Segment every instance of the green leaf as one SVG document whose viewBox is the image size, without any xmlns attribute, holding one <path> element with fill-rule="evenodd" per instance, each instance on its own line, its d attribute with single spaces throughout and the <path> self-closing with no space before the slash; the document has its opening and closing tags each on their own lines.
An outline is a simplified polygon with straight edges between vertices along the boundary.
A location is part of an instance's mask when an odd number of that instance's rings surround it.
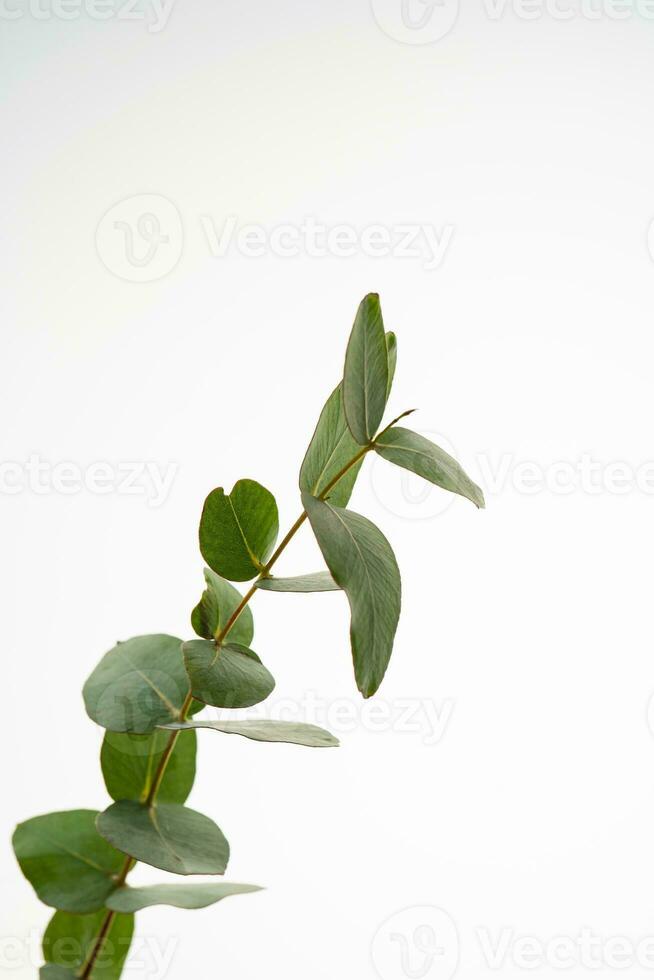
<svg viewBox="0 0 654 980">
<path fill-rule="evenodd" d="M 86 682 L 83 692 L 86 709 L 89 716 L 102 727 L 115 732 L 150 733 L 159 724 L 178 719 L 181 707 L 188 693 L 189 687 L 181 652 L 181 640 L 172 636 L 156 634 L 137 637 L 119 644 L 107 653 Z"/>
<path fill-rule="evenodd" d="M 350 632 L 355 674 L 359 690 L 367 698 L 376 692 L 384 676 L 391 654 L 401 606 L 401 586 L 399 570 L 390 545 L 379 529 L 364 517 L 303 494 L 302 499 L 319 546 L 336 582 L 347 594 L 351 611 L 351 625 Z"/>
<path fill-rule="evenodd" d="M 391 332 L 387 332 L 385 336 L 388 364 L 388 379 L 386 401 L 388 401 L 390 394 L 396 370 L 397 362 L 397 339 L 395 333 Z"/>
<path fill-rule="evenodd" d="M 107 907 L 118 912 L 135 912 L 152 906 L 165 905 L 183 909 L 201 909 L 212 905 L 231 895 L 252 893 L 263 890 L 258 886 L 218 882 L 212 883 L 174 884 L 166 884 L 135 888 L 125 886 L 115 891 L 108 901 Z"/>
<path fill-rule="evenodd" d="M 22 872 L 32 885 L 41 901 L 47 905 L 64 911 L 82 914 L 93 912 L 102 907 L 107 897 L 115 887 L 115 877 L 124 865 L 124 857 L 99 836 L 95 824 L 97 810 L 74 810 L 38 816 L 19 825 L 13 836 L 13 847 Z"/>
<path fill-rule="evenodd" d="M 206 729 L 231 734 L 240 735 L 253 740 L 263 742 L 277 742 L 295 744 L 310 747 L 334 747 L 339 745 L 338 739 L 322 728 L 309 724 L 260 719 L 260 720 L 223 721 L 198 721 L 182 723 L 175 723 L 165 726 L 167 730 Z"/>
<path fill-rule="evenodd" d="M 101 766 L 107 791 L 114 800 L 128 799 L 144 802 L 151 788 L 152 781 L 169 739 L 160 731 L 156 731 L 149 735 L 141 735 L 107 732 L 104 738 L 101 753 Z M 184 803 L 191 791 L 195 777 L 197 740 L 194 733 L 178 738 L 168 763 L 157 796 L 159 802 Z"/>
<path fill-rule="evenodd" d="M 257 588 L 266 591 L 300 593 L 310 593 L 332 591 L 336 591 L 340 589 L 329 572 L 321 571 L 321 572 L 286 578 L 267 577 L 257 583 Z"/>
<path fill-rule="evenodd" d="M 194 640 L 183 644 L 183 650 L 186 666 L 191 682 L 193 695 L 198 701 L 222 708 L 245 708 L 250 707 L 266 699 L 275 687 L 275 680 L 253 651 L 239 644 L 227 643 L 218 648 L 215 643 L 205 640 Z"/>
<path fill-rule="evenodd" d="M 350 433 L 345 416 L 341 384 L 339 384 L 326 402 L 301 467 L 299 483 L 301 491 L 309 493 L 313 496 L 319 497 L 334 478 L 359 452 L 360 448 Z M 329 499 L 338 506 L 346 506 L 351 496 L 355 482 L 363 461 L 359 460 L 338 482 L 329 492 Z"/>
<path fill-rule="evenodd" d="M 193 611 L 191 619 L 193 628 L 199 636 L 208 639 L 213 639 L 229 619 L 241 602 L 243 597 L 232 585 L 209 568 L 204 568 L 204 574 L 207 587 L 200 602 Z M 254 624 L 251 609 L 246 605 L 227 635 L 234 641 L 248 646 L 252 641 L 254 633 Z"/>
<path fill-rule="evenodd" d="M 56 911 L 46 930 L 43 940 L 43 953 L 47 963 L 51 964 L 54 971 L 41 974 L 54 980 L 59 976 L 55 968 L 64 969 L 62 976 L 71 977 L 78 971 L 85 963 L 101 931 L 107 912 L 104 908 L 98 912 L 88 915 L 75 915 Z M 134 915 L 115 915 L 96 961 L 89 976 L 89 980 L 119 980 L 130 947 L 134 929 Z"/>
<path fill-rule="evenodd" d="M 397 426 L 390 429 L 381 436 L 375 447 L 376 452 L 385 459 L 418 475 L 430 482 L 444 489 L 465 497 L 482 509 L 485 505 L 483 492 L 467 475 L 455 459 L 429 440 L 410 430 Z"/>
<path fill-rule="evenodd" d="M 349 428 L 356 442 L 363 446 L 368 444 L 374 436 L 382 419 L 387 400 L 389 368 L 386 340 L 378 294 L 369 294 L 363 300 L 358 309 L 346 352 L 343 383 L 344 410 Z"/>
<path fill-rule="evenodd" d="M 279 529 L 278 509 L 275 500 L 271 493 L 255 481 L 245 479 L 237 482 L 228 496 L 221 487 L 212 491 L 205 501 L 199 529 L 200 549 L 207 564 L 219 575 L 232 581 L 248 581 L 259 573 L 273 552 Z"/>
<path fill-rule="evenodd" d="M 65 968 L 54 964 L 46 964 L 40 968 L 39 974 L 40 980 L 76 980 L 77 974 L 72 972 Z"/>
<path fill-rule="evenodd" d="M 97 818 L 98 832 L 111 844 L 136 860 L 164 870 L 183 875 L 198 874 L 224 874 L 229 858 L 229 846 L 223 834 L 214 822 L 204 815 L 180 805 L 163 803 L 148 807 L 134 801 L 124 800 L 115 803 Z"/>
</svg>

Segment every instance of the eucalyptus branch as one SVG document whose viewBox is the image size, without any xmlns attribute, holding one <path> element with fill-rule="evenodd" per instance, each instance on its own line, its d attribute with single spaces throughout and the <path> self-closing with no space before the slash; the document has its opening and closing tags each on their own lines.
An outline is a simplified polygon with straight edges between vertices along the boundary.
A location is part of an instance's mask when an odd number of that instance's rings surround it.
<svg viewBox="0 0 654 980">
<path fill-rule="evenodd" d="M 130 887 L 126 881 L 138 861 L 180 875 L 224 875 L 230 848 L 220 828 L 207 817 L 185 806 L 195 778 L 197 729 L 209 729 L 263 742 L 286 742 L 315 747 L 337 746 L 337 738 L 314 725 L 266 720 L 210 721 L 195 717 L 205 704 L 237 711 L 263 702 L 274 690 L 275 680 L 251 647 L 255 628 L 250 603 L 256 592 L 346 592 L 351 612 L 350 638 L 355 679 L 362 696 L 370 697 L 379 689 L 389 664 L 400 611 L 400 574 L 390 545 L 379 529 L 347 506 L 365 456 L 371 452 L 483 507 L 483 494 L 452 458 L 422 436 L 398 426 L 406 411 L 378 432 L 390 393 L 397 359 L 396 336 L 385 332 L 378 297 L 371 293 L 360 304 L 347 347 L 343 377 L 326 402 L 302 464 L 299 481 L 303 511 L 278 544 L 278 508 L 273 494 L 254 480 L 239 480 L 228 494 L 220 487 L 208 494 L 200 519 L 199 544 L 205 563 L 206 588 L 190 619 L 198 639 L 186 641 L 162 633 L 136 637 L 119 644 L 104 656 L 83 687 L 88 716 L 105 730 L 100 762 L 107 790 L 114 802 L 103 812 L 76 810 L 33 818 L 18 826 L 12 842 L 21 868 L 41 900 L 56 910 L 44 935 L 42 980 L 119 980 L 134 928 L 134 912 L 156 904 L 200 909 L 232 895 L 258 891 L 258 886 L 226 882 Z M 327 567 L 324 571 L 287 578 L 270 575 L 280 556 L 308 520 Z M 244 595 L 231 583 L 250 582 Z M 118 951 L 107 969 L 108 950 Z"/>
<path fill-rule="evenodd" d="M 215 639 L 216 646 L 219 646 L 256 592 L 258 584 L 263 578 L 267 577 L 271 569 L 307 518 L 307 514 L 305 510 L 291 527 L 257 579 Z M 171 733 L 154 776 L 151 787 L 145 802 L 148 807 L 155 805 L 158 793 L 177 741 L 180 735 L 180 730 Z M 82 980 L 88 978 L 99 955 L 116 913 L 110 911 L 105 918 L 84 970 L 81 975 Z M 373 447 L 364 447 L 334 476 L 320 496 L 323 500 L 333 488 L 346 474 Z M 193 694 L 189 692 L 180 711 L 180 721 L 185 721 L 193 700 Z M 119 877 L 118 885 L 123 885 L 134 865 L 133 859 L 129 858 L 125 861 L 124 872 Z"/>
</svg>

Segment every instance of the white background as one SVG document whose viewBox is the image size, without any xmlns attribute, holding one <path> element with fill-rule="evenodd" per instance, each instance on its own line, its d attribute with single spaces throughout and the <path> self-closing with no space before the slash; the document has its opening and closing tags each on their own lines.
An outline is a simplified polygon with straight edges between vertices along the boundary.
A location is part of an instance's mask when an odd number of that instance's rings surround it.
<svg viewBox="0 0 654 980">
<path fill-rule="evenodd" d="M 108 805 L 97 763 L 101 733 L 85 715 L 79 689 L 97 661 L 118 638 L 158 631 L 189 637 L 189 616 L 203 585 L 195 531 L 205 493 L 247 475 L 274 490 L 285 528 L 298 514 L 297 470 L 323 401 L 336 382 L 356 305 L 367 290 L 380 291 L 387 328 L 399 334 L 399 365 L 390 411 L 418 406 L 414 427 L 440 436 L 487 492 L 486 512 L 434 490 L 426 496 L 381 463 L 363 470 L 351 505 L 384 528 L 403 573 L 403 611 L 393 661 L 378 697 L 391 721 L 372 722 L 353 685 L 343 596 L 257 596 L 255 648 L 278 678 L 271 712 L 314 699 L 343 744 L 339 750 L 313 751 L 203 734 L 192 806 L 216 818 L 233 845 L 228 880 L 264 884 L 268 890 L 195 913 L 151 908 L 138 916 L 139 936 L 174 952 L 167 979 L 283 980 L 447 980 L 461 978 L 544 976 L 646 977 L 654 966 L 635 947 L 654 933 L 654 745 L 646 714 L 654 685 L 652 469 L 636 470 L 654 459 L 654 272 L 647 231 L 654 214 L 654 22 L 627 5 L 592 18 L 573 0 L 534 19 L 469 0 L 445 36 L 431 40 L 429 9 L 425 28 L 402 28 L 400 0 L 346 2 L 178 0 L 160 31 L 145 6 L 137 19 L 77 17 L 38 19 L 26 0 L 7 0 L 0 22 L 3 86 L 2 492 L 3 634 L 2 977 L 24 980 L 37 974 L 25 943 L 49 918 L 15 864 L 8 840 L 16 822 L 49 810 Z M 427 270 L 421 257 L 338 255 L 212 254 L 201 217 L 220 230 L 229 216 L 271 230 L 306 219 L 357 229 L 413 223 L 454 230 L 442 263 Z M 174 482 L 159 507 L 145 493 L 64 491 L 51 471 L 39 493 L 21 469 L 32 454 L 47 465 L 139 462 L 174 468 Z M 121 229 L 95 234 L 105 213 L 121 201 L 128 223 L 143 211 L 138 195 L 162 195 L 174 209 L 160 212 L 169 241 L 153 262 L 175 260 L 168 274 L 149 282 L 126 260 Z M 554 936 L 574 943 L 585 928 L 599 939 L 593 968 L 576 952 L 565 969 L 547 945 Z M 306 527 L 278 567 L 290 574 L 318 569 L 318 553 Z M 444 954 L 426 960 L 414 941 L 432 906 Z M 557 465 L 587 458 L 597 464 L 599 491 Z M 137 949 L 127 977 L 164 980 L 151 957 Z M 532 937 L 545 952 L 528 971 L 516 937 Z M 436 709 L 448 722 L 436 740 L 427 718 Z M 506 949 L 494 965 L 484 953 L 484 938 Z M 621 493 L 612 463 L 632 468 Z M 166 876 L 140 867 L 133 881 L 157 881 Z M 615 956 L 615 936 L 633 944 L 626 959 Z M 413 706 L 413 731 L 400 721 L 408 698 Z"/>
</svg>

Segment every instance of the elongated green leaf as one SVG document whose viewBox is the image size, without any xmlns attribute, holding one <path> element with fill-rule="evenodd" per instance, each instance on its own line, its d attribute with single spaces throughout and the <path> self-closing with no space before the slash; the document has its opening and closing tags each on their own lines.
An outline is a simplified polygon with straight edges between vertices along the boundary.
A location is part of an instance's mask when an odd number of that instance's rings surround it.
<svg viewBox="0 0 654 980">
<path fill-rule="evenodd" d="M 340 588 L 336 583 L 330 573 L 322 571 L 321 572 L 286 578 L 267 577 L 257 583 L 257 588 L 266 591 L 300 593 L 310 593 L 332 591 L 336 591 Z"/>
<path fill-rule="evenodd" d="M 110 731 L 146 734 L 154 730 L 158 724 L 177 719 L 189 688 L 181 651 L 181 640 L 172 636 L 157 634 L 136 637 L 116 646 L 105 655 L 85 684 L 83 692 L 87 713 L 97 723 Z"/>
<path fill-rule="evenodd" d="M 152 781 L 169 739 L 162 731 L 156 731 L 149 735 L 138 735 L 106 732 L 101 751 L 101 766 L 107 791 L 114 800 L 128 799 L 144 802 L 152 786 Z M 177 740 L 166 767 L 156 798 L 161 802 L 184 803 L 191 791 L 195 779 L 197 740 L 194 734 L 184 735 Z"/>
<path fill-rule="evenodd" d="M 334 578 L 347 595 L 351 611 L 350 635 L 356 680 L 359 689 L 366 699 L 376 692 L 384 676 L 391 654 L 401 606 L 401 586 L 399 570 L 390 545 L 379 529 L 364 517 L 303 494 L 302 499 L 319 546 Z"/>
<path fill-rule="evenodd" d="M 221 487 L 212 491 L 205 501 L 199 529 L 200 548 L 205 561 L 218 575 L 233 581 L 247 581 L 257 575 L 273 552 L 279 529 L 278 509 L 275 500 L 269 491 L 255 481 L 245 479 L 237 482 L 228 496 Z"/>
<path fill-rule="evenodd" d="M 330 483 L 360 451 L 360 447 L 351 435 L 345 416 L 343 402 L 342 387 L 340 383 L 330 396 L 323 409 L 313 436 L 301 467 L 299 483 L 301 490 L 317 497 L 321 495 Z M 362 459 L 347 472 L 329 492 L 329 499 L 338 506 L 346 506 L 351 496 L 355 482 L 362 464 Z"/>
<path fill-rule="evenodd" d="M 241 602 L 243 597 L 229 582 L 208 568 L 204 568 L 204 574 L 207 587 L 200 602 L 193 611 L 191 621 L 195 632 L 201 637 L 212 640 L 229 619 Z M 254 623 L 250 607 L 246 606 L 225 637 L 248 646 L 252 641 L 254 633 Z"/>
<path fill-rule="evenodd" d="M 41 901 L 47 905 L 64 911 L 82 914 L 93 912 L 102 907 L 107 897 L 115 887 L 115 878 L 124 863 L 124 857 L 99 836 L 95 824 L 97 810 L 75 810 L 48 814 L 33 818 L 19 825 L 13 836 L 13 847 L 22 872 L 32 885 Z"/>
<path fill-rule="evenodd" d="M 145 908 L 160 905 L 165 905 L 183 909 L 201 909 L 212 905 L 231 895 L 254 893 L 262 890 L 259 886 L 221 882 L 202 883 L 164 884 L 138 888 L 124 887 L 116 890 L 108 901 L 107 907 L 118 912 L 136 912 Z"/>
<path fill-rule="evenodd" d="M 56 911 L 46 930 L 43 941 L 43 952 L 46 962 L 65 971 L 70 970 L 74 973 L 64 972 L 64 976 L 73 976 L 86 961 L 100 933 L 107 913 L 103 910 L 89 915 L 75 915 Z M 134 915 L 115 915 L 110 925 L 109 930 L 89 976 L 89 980 L 117 980 L 121 975 L 124 963 L 129 951 L 134 929 Z M 58 977 L 55 972 L 44 976 Z"/>
<path fill-rule="evenodd" d="M 182 723 L 175 723 L 165 726 L 167 730 L 204 729 L 242 736 L 256 741 L 290 743 L 310 747 L 334 747 L 339 745 L 338 739 L 322 728 L 310 724 L 261 719 L 260 720 L 224 721 L 197 721 Z"/>
<path fill-rule="evenodd" d="M 349 428 L 356 442 L 362 445 L 368 444 L 374 436 L 381 421 L 386 404 L 388 390 L 389 366 L 386 339 L 378 294 L 369 294 L 363 300 L 358 309 L 346 352 L 343 382 L 344 411 Z"/>
<path fill-rule="evenodd" d="M 388 401 L 391 391 L 397 364 L 397 339 L 395 333 L 391 332 L 387 332 L 385 336 L 387 352 L 388 366 L 388 379 L 386 401 Z"/>
<path fill-rule="evenodd" d="M 377 453 L 385 459 L 415 473 L 430 482 L 444 489 L 465 497 L 482 509 L 485 505 L 483 492 L 466 474 L 456 460 L 429 440 L 411 430 L 395 426 L 382 435 L 375 447 Z"/>
<path fill-rule="evenodd" d="M 213 821 L 198 812 L 176 804 L 158 804 L 148 807 L 133 801 L 124 800 L 115 803 L 97 818 L 98 832 L 116 848 L 137 860 L 166 871 L 184 875 L 197 874 L 224 874 L 229 858 L 229 846 L 223 834 Z"/>
<path fill-rule="evenodd" d="M 222 708 L 243 708 L 250 707 L 266 699 L 275 687 L 275 680 L 253 651 L 239 644 L 227 643 L 218 648 L 214 643 L 206 640 L 192 640 L 183 645 L 184 657 L 194 696 L 198 701 Z"/>
</svg>

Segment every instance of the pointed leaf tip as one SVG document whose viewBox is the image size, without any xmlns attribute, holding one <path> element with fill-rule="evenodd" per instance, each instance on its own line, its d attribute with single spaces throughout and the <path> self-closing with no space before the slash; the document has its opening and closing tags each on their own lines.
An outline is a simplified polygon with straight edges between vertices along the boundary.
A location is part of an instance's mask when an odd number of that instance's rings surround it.
<svg viewBox="0 0 654 980">
<path fill-rule="evenodd" d="M 381 435 L 375 445 L 376 452 L 385 459 L 414 473 L 437 486 L 467 498 L 479 508 L 485 508 L 484 492 L 468 476 L 456 460 L 435 444 L 421 435 L 396 425 Z"/>
<path fill-rule="evenodd" d="M 358 309 L 348 343 L 345 360 L 343 383 L 344 410 L 348 425 L 354 439 L 360 445 L 366 445 L 374 437 L 382 418 L 389 390 L 389 358 L 379 298 L 378 294 L 368 294 L 362 301 Z"/>
<path fill-rule="evenodd" d="M 350 635 L 356 680 L 360 691 L 366 699 L 375 693 L 383 680 L 391 655 L 401 607 L 401 585 L 399 569 L 390 545 L 380 530 L 371 522 L 360 515 L 304 494 L 302 500 L 324 558 L 335 580 L 347 595 L 351 611 Z"/>
</svg>

